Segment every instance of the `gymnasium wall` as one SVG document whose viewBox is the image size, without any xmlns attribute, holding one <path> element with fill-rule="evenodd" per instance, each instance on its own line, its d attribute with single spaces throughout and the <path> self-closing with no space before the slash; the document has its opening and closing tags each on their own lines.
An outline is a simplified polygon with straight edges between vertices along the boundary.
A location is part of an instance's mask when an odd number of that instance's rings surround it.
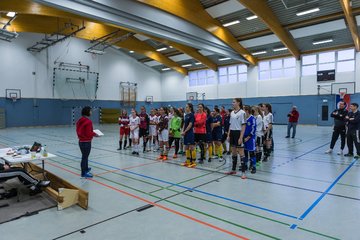
<svg viewBox="0 0 360 240">
<path fill-rule="evenodd" d="M 26 49 L 41 39 L 44 35 L 29 33 L 20 33 L 19 37 L 10 43 L 4 41 L 0 41 L 1 64 L 0 65 L 0 97 L 5 97 L 5 89 L 10 88 L 22 89 L 22 97 L 27 98 L 53 99 L 52 89 L 54 61 L 65 62 L 77 64 L 79 62 L 84 65 L 89 65 L 91 71 L 100 73 L 99 78 L 99 88 L 97 94 L 97 100 L 109 100 L 120 101 L 120 81 L 128 81 L 138 83 L 137 101 L 145 101 L 146 96 L 151 92 L 154 97 L 154 101 L 161 101 L 161 88 L 160 73 L 152 69 L 121 52 L 111 48 L 106 49 L 106 54 L 101 56 L 97 55 L 93 56 L 83 51 L 92 45 L 87 41 L 74 38 L 70 38 L 47 49 L 39 53 L 30 53 Z M 56 95 L 55 98 L 60 98 Z"/>
</svg>

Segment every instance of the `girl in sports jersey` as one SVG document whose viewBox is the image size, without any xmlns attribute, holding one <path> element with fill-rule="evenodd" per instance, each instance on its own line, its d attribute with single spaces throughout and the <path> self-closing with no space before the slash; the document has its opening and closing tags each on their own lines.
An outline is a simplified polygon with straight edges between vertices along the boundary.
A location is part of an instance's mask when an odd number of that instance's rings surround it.
<svg viewBox="0 0 360 240">
<path fill-rule="evenodd" d="M 232 170 L 226 174 L 236 174 L 236 170 L 238 159 L 238 153 L 240 156 L 240 160 L 242 164 L 245 160 L 243 138 L 246 125 L 245 116 L 245 112 L 242 110 L 243 106 L 242 99 L 240 98 L 235 98 L 232 103 L 233 107 L 233 110 L 230 115 L 230 125 L 228 137 L 230 144 L 232 155 Z"/>
<path fill-rule="evenodd" d="M 208 152 L 208 162 L 211 162 L 213 154 L 213 150 L 212 135 L 212 114 L 209 108 L 207 107 L 205 107 L 205 112 L 207 116 L 206 121 L 206 148 Z"/>
<path fill-rule="evenodd" d="M 225 114 L 224 119 L 223 131 L 222 144 L 224 150 L 223 154 L 231 155 L 230 154 L 230 145 L 228 140 L 227 139 L 228 133 L 229 135 L 230 121 L 230 114 L 232 110 L 233 109 L 228 109 Z"/>
<path fill-rule="evenodd" d="M 264 142 L 264 157 L 263 161 L 266 162 L 270 156 L 271 150 L 273 130 L 273 123 L 272 106 L 268 103 L 265 104 L 265 106 L 264 111 L 265 109 L 264 116 L 264 137 L 265 141 Z"/>
<path fill-rule="evenodd" d="M 253 106 L 254 116 L 256 119 L 256 160 L 258 163 L 261 162 L 262 156 L 262 151 L 264 139 L 264 131 L 263 114 L 260 107 L 258 106 Z"/>
<path fill-rule="evenodd" d="M 194 113 L 193 105 L 190 103 L 188 103 L 185 108 L 185 114 L 184 123 L 181 135 L 184 136 L 184 141 L 186 156 L 186 161 L 180 165 L 192 168 L 196 167 L 196 156 L 195 145 L 194 128 L 194 124 L 195 120 Z"/>
<path fill-rule="evenodd" d="M 254 113 L 253 109 L 249 106 L 245 106 L 244 108 L 246 120 L 246 126 L 244 134 L 244 141 L 245 157 L 245 162 L 242 162 L 241 167 L 242 174 L 241 178 L 246 179 L 245 172 L 248 168 L 247 162 L 250 160 L 250 165 L 249 169 L 250 169 L 252 174 L 256 174 L 256 157 L 255 153 L 256 149 L 256 119 L 253 115 Z"/>
<path fill-rule="evenodd" d="M 182 118 L 181 129 L 183 129 L 184 123 L 185 113 L 183 108 L 181 107 L 179 108 L 178 109 L 180 114 L 181 120 Z M 183 155 L 185 154 L 184 149 L 184 136 L 181 136 L 180 143 L 180 149 L 179 154 Z"/>
<path fill-rule="evenodd" d="M 198 106 L 197 112 L 195 115 L 194 131 L 195 135 L 195 142 L 199 147 L 201 152 L 201 156 L 199 160 L 199 163 L 203 163 L 203 162 L 205 158 L 205 148 L 204 144 L 206 143 L 206 122 L 207 116 L 205 112 L 204 113 L 204 108 L 205 108 L 204 104 L 200 103 Z"/>
<path fill-rule="evenodd" d="M 181 127 L 182 119 L 179 111 L 175 108 L 174 107 L 174 111 L 172 119 L 171 118 L 170 123 L 169 142 L 169 146 L 171 146 L 174 141 L 175 143 L 175 152 L 173 156 L 174 159 L 178 157 L 179 147 L 181 135 Z"/>
<path fill-rule="evenodd" d="M 167 150 L 169 147 L 169 133 L 168 128 L 169 124 L 168 115 L 168 111 L 166 107 L 161 107 L 159 110 L 160 118 L 159 116 L 158 129 L 158 137 L 160 145 L 160 155 L 158 158 L 158 160 L 167 160 Z"/>
<path fill-rule="evenodd" d="M 130 131 L 130 137 L 132 140 L 133 146 L 133 150 L 132 154 L 139 155 L 139 133 L 140 119 L 137 115 L 137 113 L 135 109 L 132 109 L 131 111 L 131 115 L 129 119 Z"/>
<path fill-rule="evenodd" d="M 156 111 L 153 107 L 153 109 L 151 109 L 151 113 L 149 117 L 149 129 L 150 143 L 152 147 L 154 152 L 157 151 L 158 146 L 157 135 L 157 130 L 158 118 L 156 115 Z"/>
<path fill-rule="evenodd" d="M 212 118 L 212 122 L 211 126 L 212 132 L 212 138 L 215 148 L 215 155 L 216 153 L 218 157 L 220 162 L 224 161 L 223 160 L 223 155 L 222 142 L 222 119 L 219 108 L 215 107 L 214 110 L 214 115 Z"/>
<path fill-rule="evenodd" d="M 120 129 L 120 136 L 119 147 L 117 150 L 127 149 L 126 148 L 126 147 L 130 132 L 129 123 L 129 118 L 126 110 L 122 110 L 121 115 L 118 120 L 119 121 Z M 122 147 L 123 139 L 125 135 L 125 139 L 123 149 Z"/>
</svg>

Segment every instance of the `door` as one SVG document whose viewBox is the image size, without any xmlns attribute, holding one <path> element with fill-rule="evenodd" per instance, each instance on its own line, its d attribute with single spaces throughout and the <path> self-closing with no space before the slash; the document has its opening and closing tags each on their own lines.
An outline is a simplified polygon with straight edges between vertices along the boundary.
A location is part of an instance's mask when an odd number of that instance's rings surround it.
<svg viewBox="0 0 360 240">
<path fill-rule="evenodd" d="M 324 97 L 318 100 L 318 120 L 317 122 L 318 126 L 330 126 L 334 123 L 333 122 L 330 116 L 331 110 L 333 107 L 333 101 L 328 97 Z"/>
<path fill-rule="evenodd" d="M 271 103 L 272 107 L 274 119 L 274 124 L 277 125 L 281 125 L 285 124 L 285 126 L 288 122 L 288 118 L 287 116 L 289 112 L 290 112 L 293 105 L 292 103 Z"/>
</svg>

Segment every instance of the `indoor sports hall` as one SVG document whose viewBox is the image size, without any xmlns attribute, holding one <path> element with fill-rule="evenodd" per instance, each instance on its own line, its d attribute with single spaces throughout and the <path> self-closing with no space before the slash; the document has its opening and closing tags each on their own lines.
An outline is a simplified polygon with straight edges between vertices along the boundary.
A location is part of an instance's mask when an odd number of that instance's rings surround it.
<svg viewBox="0 0 360 240">
<path fill-rule="evenodd" d="M 358 221 L 360 214 L 360 108 L 360 0 L 120 0 L 116 1 L 94 0 L 0 0 L 0 239 L 24 240 L 76 239 L 83 240 L 152 239 L 206 240 L 249 239 L 320 240 L 335 239 L 358 240 L 360 233 Z"/>
</svg>

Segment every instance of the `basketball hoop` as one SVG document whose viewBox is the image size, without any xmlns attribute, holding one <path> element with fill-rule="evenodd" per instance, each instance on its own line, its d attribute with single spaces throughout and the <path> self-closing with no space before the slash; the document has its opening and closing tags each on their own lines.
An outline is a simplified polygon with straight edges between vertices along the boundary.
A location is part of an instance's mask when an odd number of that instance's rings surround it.
<svg viewBox="0 0 360 240">
<path fill-rule="evenodd" d="M 189 101 L 190 101 L 194 100 L 194 96 L 189 96 Z"/>
<path fill-rule="evenodd" d="M 17 100 L 17 97 L 16 96 L 12 96 L 11 99 L 14 104 Z"/>
</svg>

